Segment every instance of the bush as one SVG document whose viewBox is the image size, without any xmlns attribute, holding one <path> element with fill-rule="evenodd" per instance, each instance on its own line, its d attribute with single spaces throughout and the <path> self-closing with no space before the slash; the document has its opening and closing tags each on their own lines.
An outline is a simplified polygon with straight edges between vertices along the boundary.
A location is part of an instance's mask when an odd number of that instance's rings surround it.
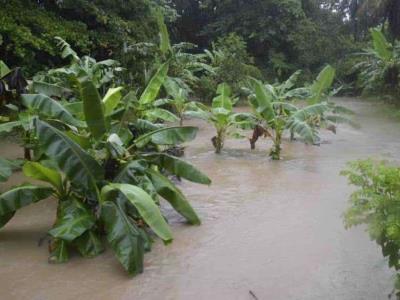
<svg viewBox="0 0 400 300">
<path fill-rule="evenodd" d="M 350 206 L 344 214 L 345 224 L 347 228 L 366 223 L 368 232 L 372 240 L 376 242 L 382 249 L 383 255 L 388 258 L 389 266 L 395 268 L 396 272 L 400 270 L 400 172 L 400 168 L 395 166 L 391 166 L 384 162 L 375 162 L 371 160 L 362 160 L 350 163 L 348 168 L 341 173 L 349 178 L 349 183 L 359 188 L 350 197 Z M 400 274 L 398 273 L 396 277 L 396 288 L 398 296 L 400 295 Z"/>
<path fill-rule="evenodd" d="M 204 76 L 199 83 L 197 90 L 197 92 L 206 101 L 210 102 L 213 97 L 218 84 L 226 83 L 231 87 L 234 94 L 239 94 L 242 87 L 248 76 L 256 77 L 257 79 L 261 79 L 262 77 L 261 71 L 254 65 L 254 59 L 247 53 L 247 46 L 244 40 L 238 35 L 234 33 L 230 33 L 229 35 L 219 38 L 216 42 L 212 44 L 212 51 L 206 51 L 211 62 L 211 66 L 215 69 L 215 73 Z"/>
</svg>

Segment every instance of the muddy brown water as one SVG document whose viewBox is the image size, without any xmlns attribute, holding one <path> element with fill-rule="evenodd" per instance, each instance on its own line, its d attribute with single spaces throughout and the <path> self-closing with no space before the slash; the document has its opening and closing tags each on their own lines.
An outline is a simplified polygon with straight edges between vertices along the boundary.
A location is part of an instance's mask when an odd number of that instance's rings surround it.
<svg viewBox="0 0 400 300">
<path fill-rule="evenodd" d="M 188 146 L 185 157 L 213 178 L 213 185 L 209 187 L 183 182 L 181 187 L 202 217 L 203 226 L 193 227 L 185 225 L 181 218 L 166 208 L 173 228 L 175 241 L 167 247 L 156 241 L 153 251 L 145 256 L 145 273 L 135 278 L 128 278 L 110 250 L 95 259 L 85 259 L 75 256 L 65 265 L 51 265 L 47 263 L 47 245 L 38 246 L 38 241 L 53 223 L 55 204 L 50 199 L 23 209 L 0 232 L 0 299 L 251 299 L 377 299 L 386 299 L 392 288 L 393 272 L 388 269 L 378 247 L 370 240 L 362 227 L 345 231 L 341 217 L 352 189 L 339 174 L 347 161 L 368 157 L 389 159 L 396 162 L 400 161 L 400 123 L 388 117 L 380 105 L 353 99 L 338 99 L 339 102 L 354 110 L 357 114 L 355 118 L 361 125 L 360 130 L 340 125 L 337 136 L 325 131 L 322 135 L 324 142 L 320 147 L 284 142 L 283 161 L 275 162 L 268 159 L 268 150 L 271 144 L 266 140 L 258 143 L 256 151 L 251 152 L 247 140 L 229 140 L 220 156 L 214 155 L 210 140 L 214 132 L 199 120 L 186 122 L 200 127 L 198 138 Z M 20 154 L 15 145 L 2 141 L 0 151 L 1 156 L 16 157 Z M 18 173 L 7 185 L 14 184 L 22 179 Z"/>
</svg>

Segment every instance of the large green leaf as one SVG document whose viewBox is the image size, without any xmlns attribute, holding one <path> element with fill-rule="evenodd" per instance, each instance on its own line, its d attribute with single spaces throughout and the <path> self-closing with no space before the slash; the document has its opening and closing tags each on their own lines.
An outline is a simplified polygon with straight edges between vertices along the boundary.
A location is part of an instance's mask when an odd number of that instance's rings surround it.
<svg viewBox="0 0 400 300">
<path fill-rule="evenodd" d="M 109 189 L 113 189 L 117 190 L 124 195 L 131 205 L 132 205 L 136 208 L 140 215 L 147 224 L 154 232 L 157 235 L 167 243 L 172 242 L 172 234 L 170 230 L 168 225 L 162 215 L 159 208 L 155 203 L 153 199 L 142 189 L 136 186 L 128 184 L 111 184 L 102 189 L 102 193 L 106 194 Z"/>
<path fill-rule="evenodd" d="M 113 111 L 118 105 L 122 98 L 121 89 L 122 91 L 123 87 L 118 87 L 116 88 L 110 88 L 107 92 L 105 96 L 103 97 L 104 109 L 104 113 L 106 116 L 110 115 Z"/>
<path fill-rule="evenodd" d="M 63 58 L 70 58 L 72 63 L 80 61 L 80 59 L 76 52 L 73 50 L 69 43 L 68 43 L 63 39 L 60 37 L 56 37 L 54 38 L 58 41 L 57 45 L 61 50 L 62 51 L 61 56 Z"/>
<path fill-rule="evenodd" d="M 71 94 L 72 94 L 72 90 L 63 87 L 55 84 L 52 84 L 44 82 L 37 81 L 33 81 L 32 86 L 33 90 L 38 94 L 42 94 L 50 97 L 55 96 L 61 98 L 63 98 Z"/>
<path fill-rule="evenodd" d="M 258 80 L 251 78 L 250 81 L 254 90 L 255 96 L 250 98 L 250 103 L 256 111 L 259 114 L 268 122 L 272 121 L 275 117 L 275 112 L 272 105 L 273 97 L 271 93 L 267 91 L 267 90 L 263 83 Z"/>
<path fill-rule="evenodd" d="M 6 132 L 7 133 L 8 133 L 17 128 L 22 126 L 23 124 L 23 122 L 21 121 L 11 121 L 13 122 L 1 123 L 0 126 L 0 133 Z"/>
<path fill-rule="evenodd" d="M 171 46 L 170 41 L 168 30 L 166 24 L 165 24 L 163 15 L 161 11 L 158 11 L 157 14 L 157 21 L 159 30 L 160 42 L 160 49 L 161 53 L 166 54 L 171 50 Z"/>
<path fill-rule="evenodd" d="M 82 126 L 82 122 L 74 118 L 70 112 L 66 109 L 58 102 L 52 99 L 45 95 L 39 94 L 22 94 L 21 97 L 21 102 L 27 107 L 43 115 L 62 121 L 71 125 L 78 126 L 78 127 Z"/>
<path fill-rule="evenodd" d="M 56 162 L 60 170 L 65 173 L 68 179 L 78 186 L 81 186 L 89 192 L 98 192 L 96 182 L 104 178 L 104 171 L 94 158 L 93 158 L 78 145 L 69 138 L 61 131 L 42 121 L 36 119 L 35 124 L 38 138 L 42 149 L 50 158 Z"/>
<path fill-rule="evenodd" d="M 173 174 L 186 179 L 190 181 L 202 184 L 207 184 L 207 185 L 211 184 L 211 180 L 204 174 L 195 167 L 189 163 L 185 161 L 175 157 L 166 154 L 160 153 L 154 153 L 150 154 L 147 154 L 143 156 L 151 162 L 158 165 Z"/>
<path fill-rule="evenodd" d="M 230 97 L 231 93 L 231 89 L 230 88 L 226 83 L 223 83 L 218 86 L 217 92 L 218 96 L 213 99 L 212 106 L 214 108 L 223 108 L 229 111 L 231 111 L 233 106 Z"/>
<path fill-rule="evenodd" d="M 85 257 L 90 258 L 95 257 L 102 253 L 105 249 L 102 242 L 100 237 L 97 233 L 92 230 L 89 230 L 85 232 L 74 241 L 74 244 L 77 249 L 82 256 Z"/>
<path fill-rule="evenodd" d="M 154 101 L 156 98 L 158 94 L 161 87 L 166 79 L 168 71 L 169 66 L 169 62 L 165 62 L 167 63 L 162 64 L 157 71 L 150 81 L 146 88 L 142 94 L 139 100 L 139 103 L 143 105 L 148 104 Z"/>
<path fill-rule="evenodd" d="M 155 108 L 147 111 L 146 112 L 146 117 L 151 121 L 155 121 L 160 120 L 168 122 L 175 122 L 179 120 L 179 118 L 175 115 L 169 111 L 161 108 Z"/>
<path fill-rule="evenodd" d="M 63 188 L 62 182 L 62 178 L 59 172 L 44 166 L 38 162 L 26 162 L 23 167 L 23 171 L 25 176 L 35 179 L 40 180 L 47 182 L 51 184 L 60 192 Z"/>
<path fill-rule="evenodd" d="M 153 199 L 157 200 L 157 193 L 151 181 L 144 172 L 148 167 L 147 161 L 142 160 L 138 160 L 136 161 L 132 161 L 125 166 L 117 175 L 114 180 L 115 183 L 124 183 L 138 186 L 147 192 Z"/>
<path fill-rule="evenodd" d="M 35 203 L 39 201 L 47 198 L 53 193 L 53 189 L 48 187 L 44 187 L 31 185 L 22 185 L 13 188 L 6 192 L 0 195 L 0 216 L 12 213 L 21 208 L 30 204 Z"/>
<path fill-rule="evenodd" d="M 130 275 L 135 275 L 143 272 L 144 243 L 137 227 L 131 222 L 119 203 L 115 203 L 111 201 L 106 201 L 102 204 L 101 211 L 101 217 L 104 224 L 108 242 L 109 242 L 117 257 L 120 262 Z"/>
<path fill-rule="evenodd" d="M 199 218 L 196 213 L 180 190 L 167 178 L 156 171 L 150 169 L 146 171 L 146 172 L 151 180 L 159 195 L 169 202 L 176 211 L 187 219 L 190 224 L 199 225 L 201 222 Z"/>
<path fill-rule="evenodd" d="M 175 145 L 180 144 L 191 141 L 195 138 L 199 128 L 195 127 L 186 126 L 184 127 L 172 127 L 162 128 L 143 135 L 135 140 L 135 145 L 138 147 L 143 147 L 150 142 L 159 145 Z"/>
<path fill-rule="evenodd" d="M 392 46 L 387 40 L 381 30 L 377 28 L 374 28 L 370 29 L 371 34 L 374 48 L 375 52 L 378 56 L 380 58 L 385 61 L 389 61 L 393 56 L 392 51 L 390 50 Z"/>
<path fill-rule="evenodd" d="M 91 133 L 95 139 L 101 139 L 107 130 L 104 112 L 103 103 L 98 92 L 96 87 L 92 81 L 88 77 L 84 77 L 79 79 L 79 83 L 81 99 L 83 102 L 83 108 L 86 122 Z"/>
<path fill-rule="evenodd" d="M 68 247 L 68 243 L 65 241 L 57 239 L 54 239 L 51 243 L 50 247 L 51 251 L 49 257 L 49 263 L 58 264 L 64 263 L 68 261 L 69 259 Z"/>
<path fill-rule="evenodd" d="M 334 68 L 329 65 L 327 65 L 319 74 L 311 87 L 311 89 L 313 96 L 310 98 L 309 102 L 312 104 L 322 101 L 323 95 L 332 85 L 335 77 L 336 71 Z"/>
<path fill-rule="evenodd" d="M 67 241 L 73 241 L 82 234 L 93 226 L 95 222 L 95 218 L 93 214 L 77 200 L 72 199 L 70 200 L 61 202 L 59 209 L 59 214 L 55 225 L 49 232 L 53 237 Z"/>
</svg>

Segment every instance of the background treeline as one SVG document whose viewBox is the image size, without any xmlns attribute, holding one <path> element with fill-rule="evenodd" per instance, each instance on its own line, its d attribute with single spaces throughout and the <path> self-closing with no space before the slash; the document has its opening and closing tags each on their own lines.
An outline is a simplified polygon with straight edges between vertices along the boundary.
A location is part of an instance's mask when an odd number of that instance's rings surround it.
<svg viewBox="0 0 400 300">
<path fill-rule="evenodd" d="M 197 48 L 191 47 L 190 52 L 202 53 L 206 49 L 221 50 L 232 57 L 224 61 L 224 78 L 219 81 L 233 84 L 239 74 L 255 76 L 260 73 L 269 80 L 283 80 L 298 69 L 303 69 L 303 80 L 309 80 L 326 64 L 332 64 L 337 70 L 339 83 L 345 86 L 344 92 L 360 93 L 364 85 L 357 81 L 359 72 L 353 67 L 362 59 L 354 54 L 367 47 L 370 39 L 369 28 L 383 24 L 383 32 L 391 42 L 400 37 L 400 2 L 395 0 L 207 0 L 200 1 L 188 0 L 73 0 L 0 0 L 0 57 L 12 67 L 23 66 L 27 75 L 60 64 L 54 37 L 59 35 L 81 54 L 88 54 L 97 59 L 113 58 L 121 61 L 123 66 L 131 70 L 145 70 L 157 54 L 149 44 L 157 42 L 158 28 L 154 9 L 161 8 L 166 18 L 173 42 L 187 42 L 195 44 Z M 243 63 L 238 70 L 237 61 Z M 203 87 L 211 83 L 204 80 Z M 131 80 L 141 80 L 136 75 Z M 250 66 L 257 66 L 257 71 Z"/>
</svg>

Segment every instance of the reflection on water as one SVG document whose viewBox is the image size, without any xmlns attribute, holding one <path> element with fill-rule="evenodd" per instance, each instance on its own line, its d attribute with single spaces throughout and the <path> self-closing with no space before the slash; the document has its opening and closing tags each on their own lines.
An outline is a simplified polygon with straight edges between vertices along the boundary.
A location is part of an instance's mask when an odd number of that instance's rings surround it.
<svg viewBox="0 0 400 300">
<path fill-rule="evenodd" d="M 367 157 L 383 158 L 398 161 L 400 145 L 400 125 L 384 114 L 377 105 L 349 99 L 339 101 L 357 112 L 356 120 L 361 124 L 360 130 L 341 125 L 336 136 L 329 132 L 323 132 L 321 146 L 308 146 L 298 142 L 284 142 L 283 160 L 278 162 L 269 160 L 268 151 L 271 144 L 267 139 L 259 142 L 256 150 L 251 152 L 247 140 L 228 140 L 224 152 L 218 156 L 214 154 L 210 141 L 215 132 L 201 122 L 192 120 L 186 123 L 200 126 L 199 137 L 187 147 L 186 157 L 214 180 L 210 187 L 183 182 L 179 184 L 202 217 L 203 225 L 199 227 L 187 226 L 168 206 L 164 207 L 174 229 L 175 237 L 174 243 L 166 247 L 157 242 L 152 252 L 146 255 L 144 274 L 133 279 L 127 277 L 109 250 L 100 257 L 89 260 L 73 257 L 68 264 L 55 266 L 47 264 L 47 250 L 45 246 L 38 247 L 37 242 L 53 222 L 55 205 L 51 200 L 25 208 L 0 232 L 0 288 L 3 299 L 246 299 L 253 299 L 250 290 L 260 299 L 385 299 L 391 290 L 392 272 L 388 270 L 378 248 L 370 241 L 362 228 L 344 231 L 341 217 L 351 190 L 339 173 L 347 161 Z M 15 157 L 15 146 L 1 144 L 0 154 Z M 18 174 L 11 181 L 19 181 Z"/>
</svg>

